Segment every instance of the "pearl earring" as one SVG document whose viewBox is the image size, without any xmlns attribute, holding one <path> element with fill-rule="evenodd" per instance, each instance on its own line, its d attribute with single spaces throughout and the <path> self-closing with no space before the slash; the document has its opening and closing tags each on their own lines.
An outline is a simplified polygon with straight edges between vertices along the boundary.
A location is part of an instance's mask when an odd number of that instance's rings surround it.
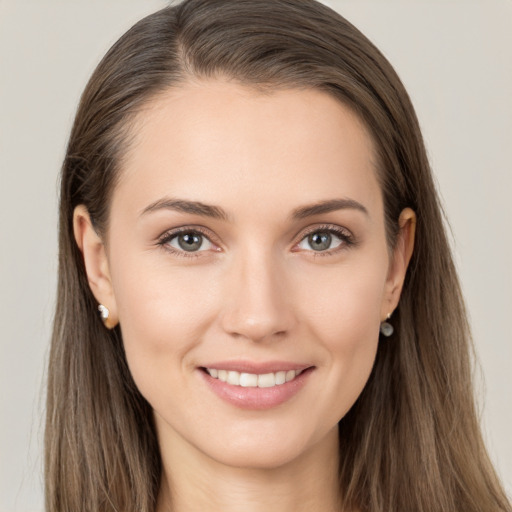
<svg viewBox="0 0 512 512">
<path fill-rule="evenodd" d="M 388 337 L 389 337 L 393 334 L 394 330 L 394 328 L 389 322 L 385 321 L 382 321 L 380 325 L 380 332 L 383 336 Z M 386 320 L 390 320 L 391 314 L 387 314 Z"/>
<path fill-rule="evenodd" d="M 110 313 L 109 309 L 105 306 L 103 304 L 99 304 L 98 306 L 98 310 L 101 318 L 104 323 L 108 320 Z"/>
</svg>

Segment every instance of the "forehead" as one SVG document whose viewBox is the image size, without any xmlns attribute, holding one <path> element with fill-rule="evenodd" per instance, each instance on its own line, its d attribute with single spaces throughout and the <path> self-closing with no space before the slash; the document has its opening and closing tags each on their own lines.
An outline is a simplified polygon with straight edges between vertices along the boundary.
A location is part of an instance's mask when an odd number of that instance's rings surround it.
<svg viewBox="0 0 512 512">
<path fill-rule="evenodd" d="M 242 85 L 226 81 L 213 81 L 193 83 L 170 89 L 153 100 L 137 116 L 132 126 L 132 142 L 123 162 L 120 181 L 114 194 L 113 205 L 122 202 L 140 210 L 165 195 L 216 204 L 221 202 L 224 209 L 244 210 L 251 203 L 256 211 L 260 205 L 277 210 L 337 197 L 347 197 L 366 203 L 368 209 L 381 207 L 380 191 L 376 177 L 373 141 L 360 120 L 348 107 L 325 92 L 312 89 L 284 89 L 263 93 Z"/>
</svg>

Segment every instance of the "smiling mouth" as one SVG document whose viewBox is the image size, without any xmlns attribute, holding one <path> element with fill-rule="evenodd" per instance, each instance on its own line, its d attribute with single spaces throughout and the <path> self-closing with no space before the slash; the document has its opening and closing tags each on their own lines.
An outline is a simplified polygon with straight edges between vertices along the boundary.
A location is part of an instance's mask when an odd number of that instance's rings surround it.
<svg viewBox="0 0 512 512">
<path fill-rule="evenodd" d="M 261 374 L 249 373 L 227 370 L 211 368 L 204 368 L 202 369 L 213 378 L 234 386 L 260 388 L 269 388 L 279 386 L 292 381 L 305 370 L 292 370 Z"/>
<path fill-rule="evenodd" d="M 226 402 L 240 409 L 253 410 L 268 410 L 278 406 L 290 400 L 310 381 L 310 377 L 316 367 L 285 362 L 277 362 L 255 363 L 240 361 L 230 361 L 219 363 L 212 363 L 208 366 L 198 367 L 208 388 Z"/>
</svg>

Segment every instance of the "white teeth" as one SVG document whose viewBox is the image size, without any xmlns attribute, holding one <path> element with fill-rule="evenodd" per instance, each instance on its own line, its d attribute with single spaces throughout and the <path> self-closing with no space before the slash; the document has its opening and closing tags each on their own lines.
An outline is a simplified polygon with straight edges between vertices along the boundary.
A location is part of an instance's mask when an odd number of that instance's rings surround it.
<svg viewBox="0 0 512 512">
<path fill-rule="evenodd" d="M 253 387 L 266 388 L 284 384 L 285 382 L 289 382 L 302 373 L 303 370 L 299 370 L 279 371 L 274 373 L 260 374 L 241 373 L 236 371 L 218 370 L 214 368 L 205 368 L 211 377 L 216 378 L 231 385 L 246 387 Z"/>
<path fill-rule="evenodd" d="M 266 374 L 262 374 L 258 376 L 258 387 L 261 388 L 272 387 L 276 385 L 276 381 L 275 374 L 273 373 L 270 373 Z"/>
<path fill-rule="evenodd" d="M 280 385 L 286 382 L 286 372 L 284 371 L 280 371 L 275 374 L 275 383 L 276 385 Z"/>
<path fill-rule="evenodd" d="M 233 385 L 240 385 L 240 373 L 235 371 L 228 371 L 228 374 L 227 383 Z"/>
<path fill-rule="evenodd" d="M 296 374 L 296 372 L 292 370 L 288 371 L 287 370 L 285 378 L 286 382 L 288 382 L 295 378 Z"/>
<path fill-rule="evenodd" d="M 239 382 L 240 386 L 245 387 L 257 387 L 258 383 L 258 377 L 256 374 L 242 373 L 241 372 Z"/>
</svg>

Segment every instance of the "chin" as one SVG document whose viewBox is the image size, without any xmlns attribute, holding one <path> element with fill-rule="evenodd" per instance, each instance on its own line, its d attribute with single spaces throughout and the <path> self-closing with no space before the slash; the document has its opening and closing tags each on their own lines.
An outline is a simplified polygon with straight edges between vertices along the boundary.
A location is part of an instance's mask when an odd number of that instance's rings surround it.
<svg viewBox="0 0 512 512">
<path fill-rule="evenodd" d="M 262 431 L 256 434 L 236 436 L 230 434 L 229 439 L 220 439 L 215 443 L 210 443 L 203 452 L 210 458 L 223 465 L 236 468 L 257 470 L 262 469 L 271 470 L 276 469 L 308 459 L 314 453 L 318 453 L 319 445 L 323 445 L 327 453 L 333 454 L 333 450 L 337 450 L 338 434 L 337 424 L 330 432 L 324 433 L 298 432 L 294 433 L 288 429 L 281 429 L 280 434 Z"/>
<path fill-rule="evenodd" d="M 261 445 L 241 446 L 236 449 L 231 448 L 221 453 L 215 453 L 209 454 L 212 459 L 225 466 L 251 470 L 271 470 L 278 469 L 296 461 L 301 457 L 304 452 L 296 447 L 285 447 L 281 446 L 277 449 L 273 446 L 269 446 L 266 442 Z"/>
</svg>

